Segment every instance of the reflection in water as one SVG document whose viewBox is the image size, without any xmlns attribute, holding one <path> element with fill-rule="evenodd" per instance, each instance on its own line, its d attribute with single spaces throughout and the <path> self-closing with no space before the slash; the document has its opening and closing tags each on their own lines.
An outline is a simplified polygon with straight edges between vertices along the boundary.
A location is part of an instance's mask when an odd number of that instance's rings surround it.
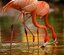
<svg viewBox="0 0 64 55">
<path fill-rule="evenodd" d="M 52 49 L 52 55 L 55 55 L 57 47 L 57 45 L 55 43 Z"/>
<path fill-rule="evenodd" d="M 57 45 L 55 43 L 53 46 L 49 47 L 46 48 L 44 52 L 46 53 L 43 55 L 55 55 L 56 53 Z"/>
<path fill-rule="evenodd" d="M 0 55 L 60 55 L 64 55 L 64 46 L 62 44 L 62 46 L 54 44 L 55 45 L 48 45 L 44 48 L 40 48 L 40 45 L 38 49 L 38 46 L 33 46 L 35 47 L 31 46 L 30 47 L 28 52 L 28 48 L 24 47 L 23 48 L 26 48 L 24 49 L 21 48 L 23 47 L 19 48 L 21 49 L 15 48 L 14 50 L 14 47 L 12 47 L 11 54 L 10 53 L 10 47 L 5 48 L 5 47 L 1 49 L 0 50 Z M 8 48 L 8 49 L 7 50 L 7 48 Z"/>
</svg>

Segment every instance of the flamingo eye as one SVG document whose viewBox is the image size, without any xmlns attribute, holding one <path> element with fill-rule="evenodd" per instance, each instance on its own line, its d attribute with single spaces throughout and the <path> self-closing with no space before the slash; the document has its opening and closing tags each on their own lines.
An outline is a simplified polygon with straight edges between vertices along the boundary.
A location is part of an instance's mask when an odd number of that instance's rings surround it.
<svg viewBox="0 0 64 55">
<path fill-rule="evenodd" d="M 2 4 L 3 6 L 7 4 L 7 3 L 11 1 L 12 0 L 2 0 Z"/>
</svg>

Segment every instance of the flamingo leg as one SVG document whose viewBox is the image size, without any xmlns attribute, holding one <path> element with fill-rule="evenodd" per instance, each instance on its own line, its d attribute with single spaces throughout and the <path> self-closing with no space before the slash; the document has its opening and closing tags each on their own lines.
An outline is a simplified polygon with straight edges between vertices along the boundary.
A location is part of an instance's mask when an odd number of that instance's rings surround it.
<svg viewBox="0 0 64 55">
<path fill-rule="evenodd" d="M 29 51 L 29 47 L 28 36 L 26 28 L 24 27 L 25 32 L 27 41 L 28 49 Z M 25 26 L 25 22 L 23 18 L 23 11 L 19 16 L 19 19 L 20 17 L 22 22 Z"/>
<path fill-rule="evenodd" d="M 10 55 L 12 55 L 12 45 L 13 39 L 14 35 L 13 37 L 14 28 L 12 24 L 11 27 L 11 35 L 10 46 Z"/>
<path fill-rule="evenodd" d="M 33 37 L 33 43 L 35 41 L 35 37 L 31 31 L 30 30 L 29 28 L 29 32 L 30 31 Z M 25 22 L 32 16 L 29 16 L 28 19 L 24 20 Z M 28 12 L 27 14 L 29 14 Z M 26 14 L 25 13 L 25 15 L 26 15 Z M 27 26 L 27 28 L 28 28 L 28 27 Z"/>
<path fill-rule="evenodd" d="M 4 11 L 10 7 L 10 5 L 11 7 L 14 1 L 12 0 L 4 6 L 2 10 Z"/>
<path fill-rule="evenodd" d="M 49 37 L 46 26 L 41 25 L 37 23 L 36 18 L 36 12 L 34 10 L 32 13 L 32 21 L 35 26 L 39 28 L 41 28 L 45 30 L 45 35 L 44 42 L 48 42 L 49 41 Z"/>
<path fill-rule="evenodd" d="M 37 32 L 38 44 L 38 48 L 39 46 L 39 28 L 37 28 Z"/>
<path fill-rule="evenodd" d="M 33 37 L 33 43 L 35 41 L 35 37 L 32 32 L 32 30 L 31 32 L 30 29 L 24 24 L 26 28 L 28 28 L 29 32 L 30 30 L 31 33 Z M 25 21 L 25 22 L 29 19 L 23 21 Z M 30 15 L 28 18 L 31 17 Z M 25 13 L 25 15 L 26 15 L 26 14 Z"/>
<path fill-rule="evenodd" d="M 28 37 L 27 34 L 26 28 L 29 30 L 33 37 L 33 43 L 34 41 L 34 37 L 35 37 L 32 32 L 26 25 L 25 22 L 29 19 L 25 20 L 23 18 L 23 11 L 19 16 L 20 19 L 21 17 L 21 20 L 25 28 L 24 27 L 26 36 L 27 40 L 28 48 L 29 49 Z M 25 15 L 26 15 L 26 14 L 25 13 Z"/>
<path fill-rule="evenodd" d="M 54 38 L 55 42 L 57 37 L 53 27 L 48 23 L 48 14 L 47 14 L 44 19 L 45 25 L 50 29 L 51 29 L 53 40 Z"/>
<path fill-rule="evenodd" d="M 26 36 L 28 48 L 28 52 L 29 50 L 29 46 L 28 35 L 26 28 L 24 28 Z"/>
</svg>

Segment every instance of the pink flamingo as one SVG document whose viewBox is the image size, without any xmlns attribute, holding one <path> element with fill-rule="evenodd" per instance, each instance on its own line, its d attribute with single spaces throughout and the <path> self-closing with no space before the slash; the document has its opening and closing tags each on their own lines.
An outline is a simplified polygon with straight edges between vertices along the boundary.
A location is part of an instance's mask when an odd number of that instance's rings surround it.
<svg viewBox="0 0 64 55">
<path fill-rule="evenodd" d="M 14 8 L 20 11 L 20 12 L 24 11 L 30 13 L 32 17 L 32 21 L 34 25 L 38 28 L 41 28 L 45 30 L 45 32 L 44 45 L 42 46 L 46 46 L 48 44 L 49 40 L 49 36 L 47 30 L 47 28 L 45 27 L 48 26 L 46 27 L 50 28 L 52 32 L 52 34 L 54 41 L 56 41 L 56 37 L 57 37 L 55 32 L 52 26 L 50 25 L 49 24 L 47 18 L 48 20 L 48 16 L 49 10 L 50 9 L 48 3 L 47 3 L 44 1 L 30 0 L 11 0 L 10 2 L 6 4 L 3 8 L 4 11 L 10 7 Z M 44 21 L 45 22 L 45 26 L 38 24 L 36 20 L 36 16 L 39 16 L 41 19 L 44 15 L 45 16 Z"/>
</svg>

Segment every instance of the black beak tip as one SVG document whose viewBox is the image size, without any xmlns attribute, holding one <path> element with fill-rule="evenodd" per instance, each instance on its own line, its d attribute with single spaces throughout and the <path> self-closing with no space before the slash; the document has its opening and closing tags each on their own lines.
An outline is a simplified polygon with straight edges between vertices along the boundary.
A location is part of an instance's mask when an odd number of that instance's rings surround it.
<svg viewBox="0 0 64 55">
<path fill-rule="evenodd" d="M 7 3 L 11 1 L 12 0 L 2 0 L 2 4 L 3 6 L 7 4 Z"/>
</svg>

